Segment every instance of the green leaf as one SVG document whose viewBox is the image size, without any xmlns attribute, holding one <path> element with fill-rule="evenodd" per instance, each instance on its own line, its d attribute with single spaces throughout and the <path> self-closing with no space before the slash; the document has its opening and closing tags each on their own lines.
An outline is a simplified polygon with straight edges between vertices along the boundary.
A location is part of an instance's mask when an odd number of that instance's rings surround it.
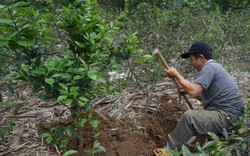
<svg viewBox="0 0 250 156">
<path fill-rule="evenodd" d="M 81 107 L 85 107 L 86 103 L 87 102 L 84 102 L 78 99 L 77 102 L 80 108 Z"/>
<path fill-rule="evenodd" d="M 68 91 L 67 91 L 63 89 L 58 89 L 60 93 L 60 94 L 64 95 L 68 95 Z"/>
<path fill-rule="evenodd" d="M 214 141 L 219 141 L 219 137 L 215 134 L 211 132 L 208 132 L 208 136 L 209 134 Z"/>
<path fill-rule="evenodd" d="M 78 99 L 84 102 L 88 102 L 90 100 L 82 96 Z"/>
<path fill-rule="evenodd" d="M 100 121 L 98 120 L 92 120 L 89 122 L 91 126 L 95 129 L 97 129 L 100 123 Z"/>
<path fill-rule="evenodd" d="M 61 78 L 64 79 L 68 80 L 71 79 L 71 75 L 67 73 L 65 73 L 61 75 Z"/>
<path fill-rule="evenodd" d="M 62 83 L 59 83 L 59 84 L 63 89 L 67 91 L 68 89 L 67 85 Z"/>
<path fill-rule="evenodd" d="M 144 58 L 149 60 L 150 59 L 152 58 L 152 55 L 147 54 L 143 56 L 145 57 Z"/>
<path fill-rule="evenodd" d="M 247 147 L 246 143 L 243 143 L 242 146 L 243 150 L 246 150 L 247 148 Z"/>
<path fill-rule="evenodd" d="M 106 83 L 106 80 L 100 77 L 98 80 L 98 82 L 100 82 L 104 84 Z"/>
<path fill-rule="evenodd" d="M 73 80 L 78 80 L 83 79 L 81 78 L 83 77 L 78 75 L 74 77 Z"/>
<path fill-rule="evenodd" d="M 92 79 L 96 81 L 98 81 L 98 80 L 100 76 L 98 75 L 98 71 L 94 70 L 91 70 L 88 72 L 88 76 Z"/>
<path fill-rule="evenodd" d="M 93 114 L 91 112 L 88 116 L 89 119 L 92 119 L 93 118 Z"/>
<path fill-rule="evenodd" d="M 101 152 L 106 152 L 106 149 L 102 146 L 98 140 L 95 140 L 94 145 L 94 149 L 90 151 L 90 154 L 94 155 Z"/>
<path fill-rule="evenodd" d="M 235 140 L 244 141 L 244 138 L 242 137 L 238 137 L 234 138 Z"/>
<path fill-rule="evenodd" d="M 142 64 L 144 62 L 142 58 L 138 58 L 136 59 L 138 63 Z"/>
<path fill-rule="evenodd" d="M 206 142 L 202 148 L 203 149 L 205 149 L 214 145 L 215 143 L 215 141 L 213 139 L 212 141 Z"/>
<path fill-rule="evenodd" d="M 29 2 L 19 2 L 15 4 L 15 6 L 20 7 L 25 6 L 29 4 Z"/>
<path fill-rule="evenodd" d="M 11 24 L 13 21 L 9 19 L 6 19 L 2 18 L 1 20 L 0 18 L 0 23 L 7 24 Z"/>
<path fill-rule="evenodd" d="M 188 145 L 194 142 L 196 138 L 196 136 L 194 136 L 190 138 L 187 143 Z"/>
<path fill-rule="evenodd" d="M 33 9 L 27 8 L 20 8 L 22 9 L 19 8 L 14 14 L 15 17 L 19 17 L 29 14 L 37 15 L 38 13 L 39 12 Z M 31 23 L 32 23 L 32 21 L 28 21 Z"/>
<path fill-rule="evenodd" d="M 66 139 L 62 140 L 60 142 L 60 148 L 63 148 L 67 146 L 69 141 Z"/>
<path fill-rule="evenodd" d="M 48 18 L 53 16 L 53 14 L 52 13 L 46 13 L 48 14 L 43 14 L 42 13 L 41 18 Z"/>
<path fill-rule="evenodd" d="M 114 25 L 114 24 L 111 20 L 110 25 L 111 29 Z"/>
<path fill-rule="evenodd" d="M 188 148 L 184 145 L 183 147 L 182 145 L 182 150 L 183 156 L 192 156 L 192 155 Z"/>
<path fill-rule="evenodd" d="M 36 43 L 35 42 L 31 40 L 27 39 L 19 39 L 18 41 L 17 39 L 17 44 L 21 46 L 27 47 L 32 46 Z"/>
<path fill-rule="evenodd" d="M 47 133 L 43 133 L 39 136 L 42 138 L 45 138 L 49 136 L 51 134 Z"/>
<path fill-rule="evenodd" d="M 55 74 L 51 76 L 54 78 L 60 78 L 62 74 Z"/>
<path fill-rule="evenodd" d="M 53 41 L 57 40 L 56 39 L 51 37 L 49 37 L 45 36 L 47 37 L 42 37 L 41 40 L 44 41 L 48 42 Z M 45 35 L 46 35 L 46 34 L 45 33 Z"/>
<path fill-rule="evenodd" d="M 63 101 L 62 99 L 63 103 L 68 104 L 72 103 L 73 100 L 68 98 L 64 100 Z"/>
<path fill-rule="evenodd" d="M 36 69 L 35 70 L 31 70 L 32 74 L 43 75 L 44 75 L 44 72 L 42 70 Z"/>
<path fill-rule="evenodd" d="M 84 73 L 84 68 L 70 68 L 69 67 L 68 72 L 76 74 L 80 74 Z"/>
<path fill-rule="evenodd" d="M 70 151 L 66 151 L 63 155 L 63 156 L 67 156 L 77 153 L 77 151 L 73 150 L 68 150 Z"/>
<path fill-rule="evenodd" d="M 54 79 L 52 78 L 48 78 L 44 80 L 46 81 L 45 82 L 51 85 L 54 83 Z"/>
<path fill-rule="evenodd" d="M 0 40 L 0 47 L 2 47 L 7 46 L 9 42 L 6 40 Z"/>
<path fill-rule="evenodd" d="M 243 128 L 242 128 L 238 130 L 240 134 L 242 134 L 246 132 L 247 131 Z"/>
<path fill-rule="evenodd" d="M 105 79 L 104 79 L 100 76 L 100 72 L 99 72 L 95 70 L 90 70 L 88 73 L 88 78 L 89 76 L 92 80 L 97 81 L 102 83 L 106 83 Z"/>
<path fill-rule="evenodd" d="M 70 88 L 70 93 L 74 93 L 73 94 L 78 92 L 79 88 L 78 86 L 74 86 Z"/>
<path fill-rule="evenodd" d="M 6 7 L 5 5 L 0 5 L 0 9 L 2 9 Z"/>
<path fill-rule="evenodd" d="M 73 135 L 73 133 L 72 130 L 70 128 L 66 128 L 66 130 L 65 130 L 67 135 L 70 137 L 74 136 Z"/>
<path fill-rule="evenodd" d="M 51 135 L 49 135 L 46 140 L 47 143 L 50 144 L 52 142 L 53 138 Z"/>
<path fill-rule="evenodd" d="M 58 97 L 57 100 L 58 101 L 62 101 L 68 98 L 67 97 L 67 96 L 62 95 Z"/>
<path fill-rule="evenodd" d="M 37 24 L 47 24 L 49 22 L 46 20 L 42 20 L 44 19 L 36 21 Z M 49 28 L 47 29 L 51 29 L 53 28 Z"/>
<path fill-rule="evenodd" d="M 94 144 L 94 148 L 96 148 L 101 145 L 99 141 L 97 140 L 95 140 Z"/>
<path fill-rule="evenodd" d="M 74 86 L 70 88 L 70 95 L 71 95 L 75 98 L 80 94 L 78 93 L 79 87 L 78 86 Z"/>
<path fill-rule="evenodd" d="M 77 127 L 82 128 L 83 128 L 87 120 L 85 119 L 81 119 L 81 120 L 77 122 Z"/>
</svg>

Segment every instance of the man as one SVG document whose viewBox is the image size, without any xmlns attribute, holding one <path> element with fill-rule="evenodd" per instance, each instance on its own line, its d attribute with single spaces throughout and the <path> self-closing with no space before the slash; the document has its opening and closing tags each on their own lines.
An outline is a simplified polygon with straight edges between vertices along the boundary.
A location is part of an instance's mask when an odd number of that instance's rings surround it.
<svg viewBox="0 0 250 156">
<path fill-rule="evenodd" d="M 240 90 L 236 84 L 233 79 L 219 63 L 212 59 L 211 53 L 212 51 L 210 46 L 205 42 L 200 41 L 193 44 L 186 53 L 181 54 L 181 58 L 189 58 L 193 67 L 198 71 L 198 75 L 194 83 L 192 83 L 181 76 L 181 75 L 175 68 L 171 68 L 164 70 L 169 77 L 174 78 L 180 83 L 181 87 L 181 92 L 184 92 L 188 94 L 192 97 L 202 100 L 204 110 L 189 110 L 184 113 L 180 121 L 177 125 L 172 134 L 169 135 L 169 141 L 167 147 L 171 149 L 177 148 L 181 149 L 182 145 L 186 144 L 193 135 L 193 132 L 196 132 L 200 134 L 207 134 L 207 132 L 212 132 L 216 134 L 221 134 L 224 127 L 227 131 L 231 127 L 233 123 L 237 121 L 243 114 L 243 101 Z M 156 155 L 167 155 L 167 150 L 163 151 L 162 149 L 157 149 L 154 151 Z"/>
</svg>

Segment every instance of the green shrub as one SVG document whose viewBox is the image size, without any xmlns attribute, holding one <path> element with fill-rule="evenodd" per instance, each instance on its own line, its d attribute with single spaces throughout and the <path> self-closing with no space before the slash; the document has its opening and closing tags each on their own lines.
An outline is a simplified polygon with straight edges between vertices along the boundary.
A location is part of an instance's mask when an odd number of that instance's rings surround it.
<svg viewBox="0 0 250 156">
<path fill-rule="evenodd" d="M 9 66 L 19 68 L 22 63 L 32 66 L 36 66 L 40 64 L 41 52 L 43 51 L 43 47 L 54 39 L 48 36 L 53 30 L 49 27 L 49 17 L 53 14 L 45 14 L 41 15 L 38 10 L 34 9 L 29 3 L 25 2 L 18 2 L 18 3 L 7 5 L 0 5 L 0 12 L 1 16 L 0 21 L 0 29 L 2 30 L 0 34 L 0 40 L 1 60 L 0 58 L 1 67 L 4 68 L 8 67 L 9 70 Z M 11 62 L 11 64 L 8 63 Z"/>
<path fill-rule="evenodd" d="M 236 10 L 243 10 L 249 8 L 250 4 L 250 1 L 248 0 L 231 0 L 225 1 L 211 0 L 212 4 L 213 4 L 219 7 L 223 12 L 233 10 L 233 11 Z"/>
<path fill-rule="evenodd" d="M 141 52 L 141 50 L 137 48 L 137 37 L 133 34 L 126 33 L 121 35 L 118 34 L 119 30 L 116 26 L 114 22 L 107 23 L 96 11 L 97 5 L 96 1 L 87 0 L 85 1 L 75 1 L 67 6 L 62 6 L 60 16 L 53 16 L 54 20 L 57 24 L 58 28 L 66 37 L 60 40 L 66 43 L 65 51 L 56 56 L 54 55 L 49 56 L 44 55 L 39 57 L 39 64 L 34 65 L 27 63 L 22 63 L 20 66 L 20 70 L 16 71 L 12 70 L 8 76 L 9 80 L 27 80 L 32 83 L 34 91 L 44 91 L 44 95 L 43 98 L 56 98 L 58 102 L 66 106 L 70 111 L 72 117 L 76 120 L 76 124 L 71 128 L 63 126 L 59 126 L 52 128 L 50 133 L 46 133 L 41 136 L 49 143 L 54 144 L 63 149 L 63 151 L 67 153 L 65 149 L 69 142 L 75 135 L 69 136 L 69 133 L 72 134 L 82 133 L 86 121 L 93 127 L 95 134 L 99 129 L 99 121 L 91 117 L 92 106 L 90 102 L 100 96 L 106 95 L 114 89 L 107 79 L 107 72 L 113 69 L 117 69 L 118 63 L 123 63 L 122 61 L 129 60 L 131 56 Z M 103 151 L 103 149 L 99 143 L 95 142 L 93 151 L 88 151 L 91 153 L 97 153 Z M 80 154 L 83 149 L 81 139 L 79 139 L 79 148 Z M 119 40 L 114 40 L 113 36 L 118 35 Z M 31 22 L 36 23 L 36 21 L 32 21 Z M 40 35 L 46 35 L 41 33 L 40 33 Z M 59 135 L 61 134 L 68 134 L 66 135 Z"/>
<path fill-rule="evenodd" d="M 15 124 L 14 123 L 12 119 L 11 121 L 9 121 L 4 125 L 0 127 L 0 138 L 4 139 L 5 136 L 12 131 Z"/>
</svg>

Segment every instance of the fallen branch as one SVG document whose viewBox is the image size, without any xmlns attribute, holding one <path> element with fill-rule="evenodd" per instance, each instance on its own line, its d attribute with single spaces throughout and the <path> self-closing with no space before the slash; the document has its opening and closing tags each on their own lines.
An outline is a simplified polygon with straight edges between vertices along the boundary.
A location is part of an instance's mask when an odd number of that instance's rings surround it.
<svg viewBox="0 0 250 156">
<path fill-rule="evenodd" d="M 0 156 L 3 156 L 15 151 L 16 151 L 24 147 L 25 147 L 28 142 L 25 143 L 15 147 L 14 149 L 11 149 L 7 151 L 0 154 Z"/>
<path fill-rule="evenodd" d="M 147 107 L 136 105 L 131 105 L 131 107 L 136 108 L 145 109 L 149 111 L 156 112 L 154 111 L 158 111 L 158 109 L 150 107 L 150 106 L 146 108 Z"/>
<path fill-rule="evenodd" d="M 135 100 L 135 96 L 124 108 L 124 110 L 127 110 L 131 105 L 134 101 Z"/>
</svg>

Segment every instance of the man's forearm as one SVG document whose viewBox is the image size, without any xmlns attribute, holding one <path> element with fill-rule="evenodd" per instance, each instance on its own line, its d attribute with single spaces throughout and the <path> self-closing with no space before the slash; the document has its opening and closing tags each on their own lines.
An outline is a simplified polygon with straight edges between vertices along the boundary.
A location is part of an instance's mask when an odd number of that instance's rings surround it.
<svg viewBox="0 0 250 156">
<path fill-rule="evenodd" d="M 184 78 L 180 74 L 176 76 L 176 79 L 179 83 L 186 93 L 188 93 L 191 97 L 199 99 L 201 98 L 200 96 L 200 92 L 197 88 L 196 90 L 196 86 L 192 83 Z"/>
</svg>

